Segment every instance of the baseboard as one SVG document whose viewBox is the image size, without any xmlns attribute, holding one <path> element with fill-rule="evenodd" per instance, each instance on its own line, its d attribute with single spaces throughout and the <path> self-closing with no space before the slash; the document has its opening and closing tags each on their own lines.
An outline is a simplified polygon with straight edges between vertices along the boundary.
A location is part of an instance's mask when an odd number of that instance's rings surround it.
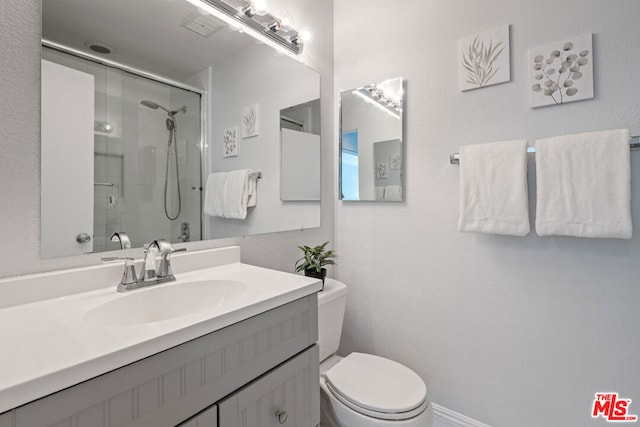
<svg viewBox="0 0 640 427">
<path fill-rule="evenodd" d="M 445 421 L 458 427 L 492 427 L 488 425 L 456 412 L 446 408 L 442 406 L 432 402 L 434 417 Z"/>
</svg>

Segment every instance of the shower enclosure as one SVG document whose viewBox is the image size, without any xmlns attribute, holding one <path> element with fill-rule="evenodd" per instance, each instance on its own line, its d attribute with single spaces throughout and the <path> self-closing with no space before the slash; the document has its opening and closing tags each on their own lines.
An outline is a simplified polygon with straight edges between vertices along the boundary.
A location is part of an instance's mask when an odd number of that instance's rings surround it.
<svg viewBox="0 0 640 427">
<path fill-rule="evenodd" d="M 95 83 L 94 168 L 94 200 L 93 251 L 97 252 L 119 248 L 108 239 L 115 232 L 128 232 L 133 247 L 139 247 L 156 238 L 164 238 L 173 242 L 201 240 L 201 159 L 201 95 L 196 93 L 100 64 L 53 49 L 43 48 L 43 59 L 92 75 Z"/>
</svg>

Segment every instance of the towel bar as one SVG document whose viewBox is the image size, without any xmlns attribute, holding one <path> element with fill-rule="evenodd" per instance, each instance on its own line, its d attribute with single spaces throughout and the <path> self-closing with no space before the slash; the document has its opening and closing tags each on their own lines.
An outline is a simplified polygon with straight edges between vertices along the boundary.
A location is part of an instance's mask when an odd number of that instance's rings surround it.
<svg viewBox="0 0 640 427">
<path fill-rule="evenodd" d="M 636 135 L 634 136 L 630 136 L 629 141 L 630 146 L 630 150 L 640 149 L 640 135 Z M 449 158 L 451 164 L 459 164 L 460 160 L 459 153 L 452 153 Z M 527 147 L 527 153 L 535 153 L 536 151 L 535 147 Z"/>
<path fill-rule="evenodd" d="M 251 177 L 255 177 L 257 179 L 261 179 L 262 177 L 262 173 L 261 171 L 257 171 L 249 174 Z"/>
</svg>

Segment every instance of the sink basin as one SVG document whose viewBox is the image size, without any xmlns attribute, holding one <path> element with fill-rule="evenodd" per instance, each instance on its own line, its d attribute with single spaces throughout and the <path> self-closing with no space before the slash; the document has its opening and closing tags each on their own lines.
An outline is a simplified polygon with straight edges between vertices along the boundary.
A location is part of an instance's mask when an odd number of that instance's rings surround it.
<svg viewBox="0 0 640 427">
<path fill-rule="evenodd" d="M 89 311 L 84 315 L 84 319 L 97 323 L 108 325 L 129 325 L 160 321 L 183 316 L 222 306 L 226 303 L 239 297 L 247 292 L 247 285 L 241 282 L 232 280 L 207 280 L 181 283 L 176 283 L 130 291 L 119 295 L 118 298 L 102 304 Z"/>
</svg>

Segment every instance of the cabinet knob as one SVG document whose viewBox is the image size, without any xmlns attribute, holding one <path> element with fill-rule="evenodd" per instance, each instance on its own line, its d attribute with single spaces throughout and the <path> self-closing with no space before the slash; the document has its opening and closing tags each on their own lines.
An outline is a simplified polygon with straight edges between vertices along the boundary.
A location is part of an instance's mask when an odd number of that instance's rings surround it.
<svg viewBox="0 0 640 427">
<path fill-rule="evenodd" d="M 286 411 L 277 411 L 275 415 L 276 415 L 280 424 L 285 424 L 287 420 L 288 416 L 288 415 Z"/>
</svg>

